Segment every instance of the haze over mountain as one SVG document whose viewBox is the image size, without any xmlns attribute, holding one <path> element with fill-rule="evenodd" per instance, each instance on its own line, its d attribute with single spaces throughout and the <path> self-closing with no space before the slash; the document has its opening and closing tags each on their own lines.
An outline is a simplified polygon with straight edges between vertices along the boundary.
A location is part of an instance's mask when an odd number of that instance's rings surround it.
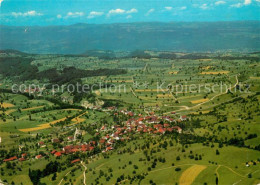
<svg viewBox="0 0 260 185">
<path fill-rule="evenodd" d="M 180 52 L 204 52 L 229 51 L 235 51 L 248 52 L 260 50 L 260 21 L 237 21 L 235 22 L 198 22 L 188 23 L 182 22 L 162 23 L 158 22 L 144 23 L 129 23 L 107 24 L 78 24 L 67 26 L 47 26 L 43 27 L 37 26 L 28 27 L 24 26 L 0 26 L 1 34 L 0 49 L 13 49 L 28 53 L 73 54 L 78 54 L 83 53 L 87 50 L 125 50 L 129 51 L 138 49 L 143 50 L 164 50 Z"/>
</svg>

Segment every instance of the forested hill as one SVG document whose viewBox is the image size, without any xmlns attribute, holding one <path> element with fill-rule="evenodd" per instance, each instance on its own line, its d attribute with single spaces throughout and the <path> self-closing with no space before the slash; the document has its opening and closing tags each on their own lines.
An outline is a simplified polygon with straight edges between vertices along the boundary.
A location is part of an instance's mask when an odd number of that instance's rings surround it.
<svg viewBox="0 0 260 185">
<path fill-rule="evenodd" d="M 0 49 L 14 49 L 24 52 L 35 53 L 79 54 L 89 50 L 134 50 L 138 49 L 145 50 L 163 50 L 189 52 L 201 52 L 232 51 L 254 52 L 260 50 L 260 21 L 241 21 L 239 22 L 220 22 L 180 23 L 139 23 L 105 24 L 96 25 L 92 24 L 78 24 L 67 26 L 50 26 L 42 27 L 36 26 L 30 27 L 4 26 L 0 26 L 1 38 Z"/>
</svg>

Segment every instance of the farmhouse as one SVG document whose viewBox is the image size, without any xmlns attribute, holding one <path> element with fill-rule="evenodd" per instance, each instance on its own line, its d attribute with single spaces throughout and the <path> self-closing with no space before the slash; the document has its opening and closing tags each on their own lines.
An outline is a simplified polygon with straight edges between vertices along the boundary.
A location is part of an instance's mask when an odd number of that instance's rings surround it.
<svg viewBox="0 0 260 185">
<path fill-rule="evenodd" d="M 53 155 L 55 155 L 55 157 L 59 157 L 63 154 L 61 152 L 57 152 Z"/>
<path fill-rule="evenodd" d="M 15 156 L 7 159 L 2 160 L 5 162 L 10 161 L 17 160 L 17 157 Z"/>
<path fill-rule="evenodd" d="M 175 126 L 171 128 L 177 130 L 178 133 L 181 133 L 182 131 L 182 130 L 179 126 Z"/>
<path fill-rule="evenodd" d="M 69 136 L 68 138 L 67 136 L 67 140 L 72 141 L 74 140 L 74 137 L 73 136 Z"/>
<path fill-rule="evenodd" d="M 107 151 L 113 150 L 113 147 L 107 147 L 106 150 Z"/>
<path fill-rule="evenodd" d="M 42 147 L 46 144 L 42 141 L 40 141 L 39 143 L 38 141 L 38 146 Z"/>
<path fill-rule="evenodd" d="M 36 154 L 35 159 L 41 159 L 42 157 L 42 155 L 37 155 Z"/>
<path fill-rule="evenodd" d="M 185 115 L 181 116 L 180 115 L 180 120 L 183 121 L 187 120 L 187 116 Z"/>
<path fill-rule="evenodd" d="M 21 155 L 24 159 L 27 155 L 27 153 L 24 153 Z"/>
<path fill-rule="evenodd" d="M 19 161 L 25 161 L 27 159 L 23 158 L 19 158 Z"/>
<path fill-rule="evenodd" d="M 71 160 L 71 164 L 73 164 L 81 161 L 79 160 L 81 159 L 76 159 L 72 161 Z"/>
<path fill-rule="evenodd" d="M 58 138 L 54 138 L 53 140 L 52 138 L 52 143 L 60 143 L 60 140 Z"/>
</svg>

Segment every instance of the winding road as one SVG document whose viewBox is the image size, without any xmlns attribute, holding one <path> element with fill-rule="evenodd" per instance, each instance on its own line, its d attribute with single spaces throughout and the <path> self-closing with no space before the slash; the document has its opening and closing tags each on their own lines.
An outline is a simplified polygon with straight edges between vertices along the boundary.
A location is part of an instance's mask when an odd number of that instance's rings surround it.
<svg viewBox="0 0 260 185">
<path fill-rule="evenodd" d="M 58 185 L 60 185 L 64 179 L 65 178 L 62 178 Z M 68 175 L 71 171 L 70 171 L 66 173 L 64 177 Z"/>
<path fill-rule="evenodd" d="M 83 171 L 84 181 L 83 180 L 84 185 L 86 185 L 86 173 L 85 175 L 87 168 L 83 162 L 82 160 L 81 162 L 82 166 L 86 169 Z"/>
</svg>

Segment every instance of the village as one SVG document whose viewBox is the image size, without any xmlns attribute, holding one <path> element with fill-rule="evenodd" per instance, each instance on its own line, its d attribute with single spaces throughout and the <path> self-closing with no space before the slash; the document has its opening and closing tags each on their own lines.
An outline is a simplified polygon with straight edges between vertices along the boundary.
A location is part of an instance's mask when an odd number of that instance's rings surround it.
<svg viewBox="0 0 260 185">
<path fill-rule="evenodd" d="M 3 160 L 3 162 L 16 161 L 14 160 L 23 161 L 30 160 L 29 155 L 34 159 L 40 159 L 52 155 L 59 159 L 63 155 L 67 155 L 72 154 L 78 152 L 83 152 L 88 153 L 88 156 L 95 155 L 99 151 L 103 153 L 111 151 L 117 147 L 117 143 L 122 142 L 126 142 L 134 137 L 142 136 L 140 135 L 144 134 L 157 135 L 169 134 L 173 132 L 182 133 L 182 129 L 179 125 L 183 125 L 183 122 L 187 121 L 188 119 L 186 115 L 181 116 L 175 113 L 176 112 L 171 112 L 171 116 L 156 116 L 154 112 L 150 112 L 148 116 L 144 116 L 140 114 L 137 115 L 133 112 L 125 109 L 119 110 L 115 107 L 108 107 L 103 111 L 109 112 L 115 116 L 121 114 L 126 116 L 130 118 L 120 124 L 116 124 L 109 127 L 108 125 L 103 125 L 100 129 L 96 129 L 95 139 L 88 142 L 80 143 L 79 137 L 83 132 L 76 127 L 70 127 L 70 129 L 75 129 L 74 136 L 65 136 L 65 138 L 60 141 L 61 135 L 59 138 L 55 138 L 51 139 L 51 144 L 59 144 L 60 148 L 44 150 L 44 148 L 49 144 L 47 139 L 41 139 L 37 144 L 38 148 L 43 149 L 38 153 L 40 154 L 32 155 L 20 152 L 20 156 L 13 156 L 9 158 Z M 71 164 L 75 163 L 80 162 L 80 159 L 71 160 Z M 68 145 L 64 145 L 65 143 L 69 143 Z M 22 151 L 22 149 L 18 148 Z"/>
</svg>

